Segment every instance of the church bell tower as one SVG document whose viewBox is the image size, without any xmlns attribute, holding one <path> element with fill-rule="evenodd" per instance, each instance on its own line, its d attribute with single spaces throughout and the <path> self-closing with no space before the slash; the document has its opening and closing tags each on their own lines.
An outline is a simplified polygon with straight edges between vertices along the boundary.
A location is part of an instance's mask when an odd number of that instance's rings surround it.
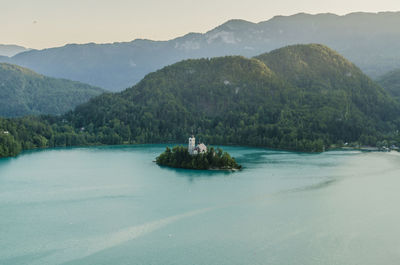
<svg viewBox="0 0 400 265">
<path fill-rule="evenodd" d="M 191 154 L 191 156 L 194 152 L 195 148 L 195 138 L 192 134 L 192 137 L 189 138 L 188 149 L 189 154 Z"/>
</svg>

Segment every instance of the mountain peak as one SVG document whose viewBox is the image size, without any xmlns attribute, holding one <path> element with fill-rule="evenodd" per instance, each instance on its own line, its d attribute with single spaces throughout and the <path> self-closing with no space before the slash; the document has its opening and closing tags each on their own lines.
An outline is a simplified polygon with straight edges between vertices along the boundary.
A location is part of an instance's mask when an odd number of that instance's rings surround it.
<svg viewBox="0 0 400 265">
<path fill-rule="evenodd" d="M 241 19 L 232 19 L 227 21 L 221 25 L 207 32 L 206 34 L 213 32 L 224 31 L 232 32 L 236 31 L 240 31 L 247 30 L 257 25 L 258 24 Z"/>
<path fill-rule="evenodd" d="M 325 80 L 319 84 L 325 84 L 322 86 L 339 87 L 350 78 L 363 76 L 362 72 L 353 64 L 335 51 L 324 45 L 318 44 L 300 44 L 288 46 L 257 56 L 256 58 L 262 61 L 276 73 L 286 80 L 301 86 L 309 86 L 311 81 L 313 83 L 313 78 L 316 80 Z M 305 80 L 300 80 L 298 76 L 308 76 L 309 78 L 306 83 L 301 83 Z"/>
</svg>

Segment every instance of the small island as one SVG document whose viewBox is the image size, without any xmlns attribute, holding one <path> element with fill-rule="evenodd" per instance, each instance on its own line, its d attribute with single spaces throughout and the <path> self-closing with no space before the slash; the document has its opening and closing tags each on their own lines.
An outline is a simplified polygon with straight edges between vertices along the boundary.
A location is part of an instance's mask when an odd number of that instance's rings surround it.
<svg viewBox="0 0 400 265">
<path fill-rule="evenodd" d="M 212 147 L 208 149 L 203 143 L 195 146 L 195 140 L 194 136 L 189 138 L 189 143 L 188 147 L 180 146 L 176 146 L 172 148 L 166 147 L 166 151 L 156 158 L 156 163 L 161 166 L 166 166 L 176 168 L 192 169 L 205 170 L 239 170 L 243 167 L 237 163 L 228 153 L 219 148 L 215 149 Z"/>
</svg>

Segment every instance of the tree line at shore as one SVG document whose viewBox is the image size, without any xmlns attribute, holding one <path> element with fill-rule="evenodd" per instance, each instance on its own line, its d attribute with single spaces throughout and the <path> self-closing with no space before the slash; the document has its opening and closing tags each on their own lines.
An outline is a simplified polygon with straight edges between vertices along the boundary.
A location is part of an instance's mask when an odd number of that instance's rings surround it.
<svg viewBox="0 0 400 265">
<path fill-rule="evenodd" d="M 138 84 L 120 93 L 105 93 L 61 116 L 45 116 L 10 119 L 0 119 L 0 157 L 13 156 L 26 149 L 65 146 L 133 144 L 153 143 L 186 142 L 189 132 L 195 132 L 197 136 L 209 144 L 258 146 L 281 149 L 311 152 L 320 152 L 332 146 L 340 146 L 345 143 L 374 146 L 385 141 L 390 145 L 400 143 L 400 104 L 383 89 L 366 76 L 355 66 L 332 50 L 322 45 L 297 45 L 287 47 L 250 59 L 237 56 L 183 61 L 148 75 Z"/>
</svg>

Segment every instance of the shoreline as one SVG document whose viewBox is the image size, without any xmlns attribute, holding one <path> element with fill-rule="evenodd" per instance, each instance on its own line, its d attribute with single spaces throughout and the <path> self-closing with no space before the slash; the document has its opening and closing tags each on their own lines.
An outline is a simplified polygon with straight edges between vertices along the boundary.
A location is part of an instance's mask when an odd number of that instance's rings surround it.
<svg viewBox="0 0 400 265">
<path fill-rule="evenodd" d="M 163 165 L 156 164 L 160 167 L 175 169 L 189 170 L 202 171 L 216 171 L 231 172 L 235 172 L 240 171 L 243 169 L 233 168 L 229 168 L 231 169 L 225 168 L 213 168 L 205 169 L 187 168 L 175 167 Z M 151 161 L 155 163 L 157 162 L 155 161 Z"/>
<path fill-rule="evenodd" d="M 91 148 L 93 147 L 97 148 L 118 147 L 131 147 L 135 146 L 158 145 L 168 145 L 172 143 L 128 143 L 112 145 L 107 145 L 98 143 L 100 144 L 79 145 L 69 146 L 40 147 L 32 148 L 23 150 L 19 153 L 14 156 L 4 156 L 0 157 L 0 159 L 15 158 L 25 154 L 41 151 L 47 151 L 63 149 L 87 148 Z M 349 151 L 354 150 L 368 152 L 396 152 L 400 153 L 400 150 L 393 150 L 387 151 L 381 150 L 375 147 L 342 147 L 328 148 L 322 152 L 309 152 L 294 150 L 284 149 L 280 149 L 263 146 L 239 145 L 232 144 L 230 145 L 217 145 L 223 147 L 239 147 L 248 148 L 267 149 L 269 150 L 286 152 L 297 153 L 316 154 L 321 153 L 338 150 Z"/>
</svg>

